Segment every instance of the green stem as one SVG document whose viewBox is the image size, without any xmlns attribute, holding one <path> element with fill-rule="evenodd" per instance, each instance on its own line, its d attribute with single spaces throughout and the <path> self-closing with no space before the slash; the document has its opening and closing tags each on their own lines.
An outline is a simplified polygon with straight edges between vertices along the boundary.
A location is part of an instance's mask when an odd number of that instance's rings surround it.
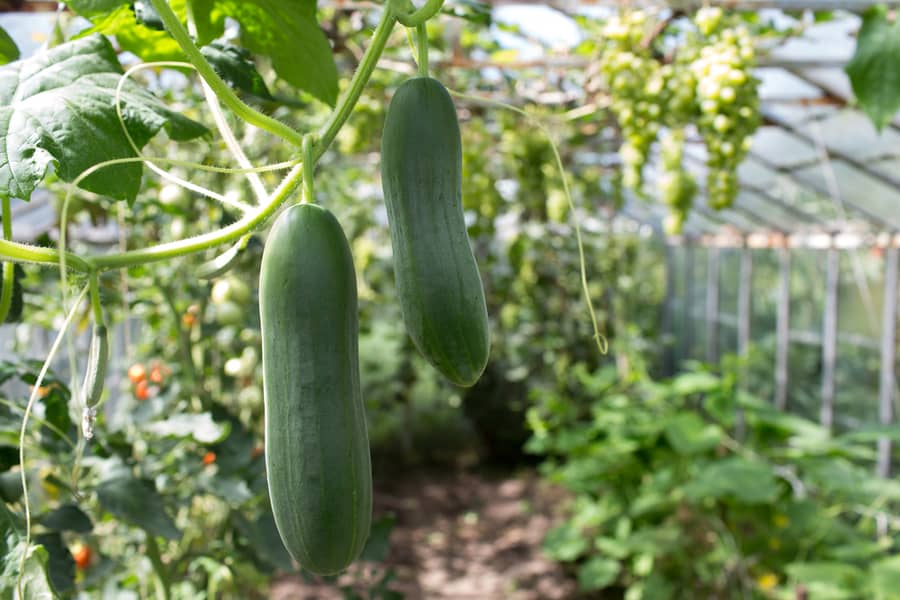
<svg viewBox="0 0 900 600">
<path fill-rule="evenodd" d="M 0 239 L 0 254 L 3 258 L 18 262 L 58 265 L 59 261 L 59 252 L 55 249 L 39 247 Z M 86 272 L 90 272 L 92 268 L 91 261 L 67 252 L 66 257 L 67 267 Z"/>
<path fill-rule="evenodd" d="M 443 6 L 444 0 L 429 0 L 421 8 L 409 13 L 404 13 L 398 9 L 396 12 L 396 20 L 406 27 L 415 27 L 426 22 L 437 14 Z M 390 0 L 389 4 L 396 10 L 396 4 L 397 0 Z"/>
<path fill-rule="evenodd" d="M 9 196 L 2 196 L 2 227 L 3 239 L 9 240 L 12 236 L 11 209 Z"/>
<path fill-rule="evenodd" d="M 298 165 L 291 170 L 273 194 L 268 203 L 225 228 L 183 240 L 162 244 L 152 247 L 94 257 L 91 263 L 99 269 L 121 268 L 169 259 L 215 247 L 235 240 L 254 229 L 272 215 L 299 183 L 303 169 Z"/>
<path fill-rule="evenodd" d="M 314 138 L 310 133 L 304 137 L 302 149 L 303 181 L 303 187 L 302 202 L 307 203 L 315 203 L 314 184 L 314 173 L 316 161 L 313 154 L 315 142 Z"/>
<path fill-rule="evenodd" d="M 316 158 L 319 158 L 333 141 L 340 129 L 349 117 L 357 103 L 385 47 L 396 22 L 396 18 L 389 4 L 388 4 L 374 33 L 372 41 L 369 47 L 366 51 L 351 80 L 349 88 L 329 119 L 320 131 L 319 141 L 315 149 Z"/>
<path fill-rule="evenodd" d="M 158 545 L 152 534 L 146 532 L 146 541 L 147 555 L 150 560 L 157 579 L 158 586 L 157 590 L 159 596 L 166 600 L 170 597 L 169 590 L 170 585 L 167 571 L 161 558 Z"/>
<path fill-rule="evenodd" d="M 428 54 L 428 47 L 427 26 L 425 22 L 423 22 L 416 27 L 417 41 L 417 51 L 418 73 L 419 77 L 428 77 L 429 73 Z"/>
<path fill-rule="evenodd" d="M 129 267 L 173 258 L 209 249 L 235 240 L 253 230 L 272 215 L 299 183 L 302 176 L 302 165 L 295 165 L 266 203 L 225 228 L 190 238 L 146 248 L 85 258 L 66 252 L 66 263 L 68 267 L 85 272 Z M 392 9 L 386 8 L 376 29 L 372 41 L 351 80 L 350 86 L 319 134 L 318 141 L 311 150 L 314 160 L 321 158 L 353 111 L 383 52 L 396 21 Z M 59 253 L 55 250 L 0 240 L 0 256 L 16 261 L 49 264 L 59 264 Z M 185 42 L 202 58 L 178 20 L 163 0 L 151 0 L 165 23 L 178 41 L 175 27 L 184 34 Z M 204 69 L 192 58 L 191 63 L 203 74 L 209 84 L 228 105 L 227 96 L 220 93 L 213 81 L 204 74 Z M 292 130 L 292 141 L 302 148 L 303 137 Z M 182 48 L 190 58 L 191 54 L 182 43 Z M 225 84 L 212 73 L 231 95 Z M 247 118 L 250 123 L 260 126 L 254 120 Z M 203 58 L 202 64 L 212 70 Z"/>
<path fill-rule="evenodd" d="M 2 277 L 2 288 L 0 288 L 0 325 L 5 321 L 9 313 L 11 307 L 15 280 L 15 264 L 8 262 L 4 264 L 0 262 L 0 277 Z M 2 219 L 3 239 L 8 241 L 11 237 L 11 213 L 10 200 L 9 196 L 2 196 L 2 212 L 0 216 Z"/>
<path fill-rule="evenodd" d="M 91 303 L 94 317 L 95 326 L 102 326 L 104 321 L 103 316 L 102 305 L 99 286 L 99 274 L 97 271 L 93 271 L 89 274 L 90 294 Z"/>
<path fill-rule="evenodd" d="M 189 60 L 220 99 L 240 118 L 257 127 L 282 138 L 300 147 L 302 143 L 302 135 L 294 129 L 279 121 L 257 111 L 241 101 L 231 89 L 218 75 L 194 43 L 176 15 L 165 0 L 150 0 L 168 31 L 176 41 Z"/>
</svg>

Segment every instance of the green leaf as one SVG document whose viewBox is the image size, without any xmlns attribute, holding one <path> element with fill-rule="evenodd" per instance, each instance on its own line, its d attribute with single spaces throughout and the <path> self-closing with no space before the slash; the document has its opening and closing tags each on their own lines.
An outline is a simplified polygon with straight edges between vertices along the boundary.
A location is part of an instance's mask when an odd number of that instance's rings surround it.
<svg viewBox="0 0 900 600">
<path fill-rule="evenodd" d="M 58 46 L 24 61 L 0 67 L 0 135 L 5 141 L 0 150 L 0 194 L 27 199 L 52 166 L 64 181 L 71 181 L 86 169 L 102 161 L 134 156 L 115 111 L 115 95 L 122 71 L 112 47 L 103 36 L 95 35 Z M 174 140 L 190 139 L 206 133 L 206 127 L 171 111 L 150 93 L 129 82 L 122 87 L 123 118 L 137 146 L 142 147 L 163 127 Z M 140 187 L 143 165 L 135 163 L 105 168 L 82 181 L 81 188 L 132 202 Z"/>
<path fill-rule="evenodd" d="M 236 477 L 232 477 L 210 476 L 204 475 L 199 482 L 199 487 L 224 500 L 232 506 L 238 507 L 254 497 L 245 481 Z"/>
<path fill-rule="evenodd" d="M 578 578 L 579 586 L 582 590 L 591 591 L 602 589 L 608 586 L 616 581 L 620 568 L 618 561 L 599 557 L 595 557 L 582 564 L 578 571 Z"/>
<path fill-rule="evenodd" d="M 216 5 L 223 12 L 241 23 L 241 44 L 254 53 L 270 56 L 276 73 L 283 79 L 295 87 L 305 90 L 315 97 L 332 106 L 336 103 L 338 92 L 338 74 L 329 42 L 317 23 L 315 16 L 315 0 L 217 0 Z"/>
<path fill-rule="evenodd" d="M 713 499 L 730 499 L 749 504 L 759 504 L 773 502 L 777 497 L 781 488 L 770 466 L 767 464 L 738 457 L 730 457 L 700 469 L 698 474 L 685 488 L 686 495 L 694 500 Z"/>
<path fill-rule="evenodd" d="M 573 561 L 581 556 L 588 548 L 588 541 L 581 531 L 570 523 L 565 523 L 548 531 L 543 543 L 543 549 L 551 559 L 563 562 Z"/>
<path fill-rule="evenodd" d="M 675 395 L 682 396 L 708 392 L 718 389 L 721 384 L 720 379 L 711 374 L 702 372 L 690 372 L 679 375 L 671 381 L 671 390 Z"/>
<path fill-rule="evenodd" d="M 390 548 L 390 535 L 396 523 L 396 518 L 392 513 L 381 517 L 372 523 L 369 536 L 359 558 L 361 560 L 380 563 L 386 561 Z"/>
<path fill-rule="evenodd" d="M 19 471 L 3 471 L 0 475 L 0 500 L 11 503 L 16 502 L 22 495 L 23 491 L 21 483 L 21 475 Z"/>
<path fill-rule="evenodd" d="M 202 48 L 201 52 L 210 63 L 221 78 L 234 88 L 264 99 L 273 99 L 264 80 L 257 70 L 249 52 L 245 49 L 228 44 L 215 42 Z"/>
<path fill-rule="evenodd" d="M 714 424 L 708 424 L 695 413 L 682 413 L 673 416 L 665 426 L 665 436 L 669 443 L 676 452 L 683 455 L 694 454 L 715 448 L 719 443 L 723 434 L 721 428 Z"/>
<path fill-rule="evenodd" d="M 214 422 L 210 413 L 203 413 L 199 414 L 182 414 L 173 416 L 165 420 L 152 423 L 145 426 L 144 430 L 152 435 L 160 437 L 191 437 L 198 442 L 206 444 L 212 444 L 221 441 L 228 435 L 229 429 L 228 423 L 222 424 Z"/>
<path fill-rule="evenodd" d="M 220 36 L 224 33 L 224 19 L 225 15 L 215 6 L 215 0 L 192 0 L 192 6 L 197 34 L 196 42 L 198 46 L 204 46 Z"/>
<path fill-rule="evenodd" d="M 78 37 L 99 33 L 106 35 L 115 35 L 120 47 L 138 56 L 146 62 L 174 60 L 186 60 L 177 42 L 165 31 L 161 31 L 147 26 L 139 22 L 130 6 L 121 6 L 112 12 L 92 19 L 93 27 L 80 33 Z M 185 15 L 184 0 L 173 0 L 171 8 L 180 16 Z"/>
<path fill-rule="evenodd" d="M 875 600 L 900 600 L 900 556 L 892 556 L 892 557 L 881 560 L 872 565 L 871 570 L 871 585 L 875 596 Z"/>
<path fill-rule="evenodd" d="M 48 513 L 39 519 L 42 526 L 55 531 L 71 531 L 81 533 L 85 533 L 89 532 L 93 529 L 93 525 L 88 515 L 83 512 L 78 506 L 71 504 L 67 504 L 59 507 Z"/>
<path fill-rule="evenodd" d="M 96 489 L 101 506 L 109 513 L 127 523 L 144 529 L 149 534 L 170 539 L 178 539 L 181 534 L 165 510 L 162 499 L 151 482 L 134 478 L 129 475 L 119 474 L 100 483 Z"/>
<path fill-rule="evenodd" d="M 0 27 L 0 65 L 6 64 L 18 59 L 20 56 L 20 52 L 17 46 L 6 30 Z"/>
<path fill-rule="evenodd" d="M 794 563 L 787 565 L 786 571 L 794 583 L 804 585 L 807 589 L 810 598 L 825 600 L 840 600 L 860 597 L 860 589 L 865 580 L 864 572 L 856 566 L 835 562 L 810 562 L 808 563 Z"/>
<path fill-rule="evenodd" d="M 242 514 L 232 510 L 231 519 L 235 527 L 249 542 L 253 557 L 261 559 L 272 567 L 288 572 L 294 571 L 293 560 L 283 544 L 271 512 L 264 513 L 253 522 L 248 521 Z"/>
<path fill-rule="evenodd" d="M 111 13 L 121 6 L 128 6 L 132 0 L 66 0 L 66 4 L 75 12 L 84 17 L 90 18 Z"/>
<path fill-rule="evenodd" d="M 887 17 L 887 8 L 881 4 L 872 7 L 865 13 L 858 37 L 856 50 L 845 69 L 849 77 L 855 94 L 861 106 L 879 131 L 888 123 L 900 107 L 900 20 L 889 21 Z"/>
<path fill-rule="evenodd" d="M 47 551 L 42 546 L 32 545 L 26 548 L 24 543 L 25 529 L 23 520 L 8 510 L 4 504 L 0 502 L 0 597 L 7 598 L 15 597 L 13 592 L 19 573 L 23 553 L 25 554 L 24 571 L 22 577 L 23 597 L 29 600 L 51 600 L 57 597 L 52 588 L 47 570 L 49 558 Z"/>
<path fill-rule="evenodd" d="M 35 536 L 35 542 L 43 547 L 48 554 L 47 570 L 50 582 L 55 592 L 59 594 L 66 594 L 73 589 L 75 577 L 75 562 L 68 548 L 63 541 L 60 532 L 54 532 Z"/>
</svg>

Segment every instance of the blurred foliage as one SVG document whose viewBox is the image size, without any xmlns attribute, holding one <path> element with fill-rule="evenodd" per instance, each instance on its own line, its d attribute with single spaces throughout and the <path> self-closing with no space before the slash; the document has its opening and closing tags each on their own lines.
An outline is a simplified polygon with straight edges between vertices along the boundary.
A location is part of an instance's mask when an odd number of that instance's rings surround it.
<svg viewBox="0 0 900 600">
<path fill-rule="evenodd" d="M 707 598 L 795 598 L 800 588 L 806 589 L 810 598 L 897 598 L 894 583 L 900 574 L 895 537 L 900 524 L 900 484 L 873 474 L 874 449 L 870 441 L 881 435 L 900 438 L 900 427 L 862 428 L 837 436 L 812 421 L 776 411 L 771 405 L 741 390 L 736 376 L 741 364 L 729 358 L 720 377 L 698 365 L 667 381 L 652 380 L 637 367 L 625 376 L 610 366 L 594 370 L 578 364 L 554 386 L 534 391 L 528 420 L 533 432 L 527 449 L 544 457 L 541 472 L 573 493 L 566 520 L 546 537 L 545 549 L 552 558 L 570 564 L 584 590 L 617 589 L 628 599 Z"/>
</svg>

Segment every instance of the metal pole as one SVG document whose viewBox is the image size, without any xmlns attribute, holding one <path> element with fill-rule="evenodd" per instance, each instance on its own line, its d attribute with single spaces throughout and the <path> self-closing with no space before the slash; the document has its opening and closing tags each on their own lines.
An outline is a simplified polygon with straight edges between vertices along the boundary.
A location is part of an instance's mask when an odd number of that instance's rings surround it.
<svg viewBox="0 0 900 600">
<path fill-rule="evenodd" d="M 682 361 L 690 359 L 693 348 L 694 326 L 693 310 L 694 302 L 694 261 L 696 252 L 694 246 L 689 243 L 684 247 L 685 265 L 685 279 L 684 298 L 682 308 L 682 334 L 681 338 L 682 344 L 680 355 Z"/>
<path fill-rule="evenodd" d="M 832 426 L 835 394 L 835 385 L 834 378 L 835 374 L 836 352 L 839 269 L 839 254 L 836 248 L 832 247 L 827 250 L 827 267 L 823 325 L 822 358 L 822 401 L 820 419 L 822 425 L 829 428 Z"/>
<path fill-rule="evenodd" d="M 737 347 L 738 353 L 742 360 L 740 368 L 740 377 L 739 384 L 742 389 L 746 389 L 746 360 L 749 354 L 751 331 L 751 316 L 752 310 L 751 297 L 753 274 L 752 251 L 746 244 L 746 239 L 744 245 L 741 249 L 737 315 Z M 746 424 L 744 412 L 740 407 L 736 410 L 735 432 L 738 440 L 743 440 L 746 432 Z"/>
<path fill-rule="evenodd" d="M 788 372 L 788 360 L 790 339 L 790 312 L 791 254 L 790 248 L 784 247 L 779 250 L 780 268 L 780 281 L 778 293 L 776 321 L 776 353 L 775 376 L 776 381 L 775 404 L 779 410 L 785 410 L 787 405 L 789 377 Z"/>
<path fill-rule="evenodd" d="M 720 249 L 716 247 L 707 248 L 708 258 L 706 301 L 706 360 L 712 364 L 718 362 L 718 324 L 719 302 L 719 273 Z"/>
<path fill-rule="evenodd" d="M 881 424 L 888 425 L 892 422 L 893 416 L 892 406 L 896 382 L 894 370 L 895 361 L 898 291 L 898 248 L 891 247 L 886 250 L 885 259 L 884 291 L 883 302 L 881 348 L 881 360 L 879 394 L 879 419 Z M 883 438 L 878 441 L 877 473 L 883 477 L 889 477 L 891 469 L 891 443 L 889 439 Z"/>
<path fill-rule="evenodd" d="M 741 250 L 740 271 L 740 278 L 738 294 L 738 326 L 737 330 L 738 336 L 738 352 L 740 356 L 745 357 L 749 350 L 751 331 L 751 318 L 752 308 L 751 299 L 753 272 L 752 250 L 745 245 Z"/>
<path fill-rule="evenodd" d="M 666 341 L 663 358 L 663 367 L 667 376 L 674 375 L 674 305 L 676 290 L 675 274 L 676 264 L 673 246 L 665 244 L 665 295 L 662 319 L 662 333 Z"/>
</svg>

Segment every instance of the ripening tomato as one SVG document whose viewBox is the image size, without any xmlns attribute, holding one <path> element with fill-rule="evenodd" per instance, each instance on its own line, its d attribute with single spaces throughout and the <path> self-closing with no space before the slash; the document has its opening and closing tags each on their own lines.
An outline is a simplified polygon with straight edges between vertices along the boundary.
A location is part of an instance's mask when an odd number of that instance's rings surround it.
<svg viewBox="0 0 900 600">
<path fill-rule="evenodd" d="M 77 568 L 83 570 L 87 569 L 90 565 L 92 556 L 92 550 L 87 544 L 77 543 L 72 547 L 71 552 Z"/>
<path fill-rule="evenodd" d="M 141 401 L 147 400 L 150 396 L 150 391 L 148 382 L 145 380 L 141 380 L 135 383 L 134 392 L 136 398 Z"/>
<path fill-rule="evenodd" d="M 141 382 L 145 380 L 146 376 L 146 370 L 143 364 L 139 363 L 134 363 L 128 370 L 128 375 L 129 379 L 132 383 L 136 385 Z"/>
<path fill-rule="evenodd" d="M 216 455 L 213 451 L 209 451 L 202 457 L 202 463 L 205 467 L 214 463 L 216 459 Z"/>
</svg>

